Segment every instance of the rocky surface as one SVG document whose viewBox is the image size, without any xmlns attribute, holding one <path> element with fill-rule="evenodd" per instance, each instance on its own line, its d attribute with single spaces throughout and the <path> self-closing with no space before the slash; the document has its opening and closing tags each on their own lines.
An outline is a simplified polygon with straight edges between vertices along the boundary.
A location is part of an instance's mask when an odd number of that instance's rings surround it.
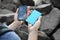
<svg viewBox="0 0 60 40">
<path fill-rule="evenodd" d="M 51 12 L 53 11 L 51 11 L 49 15 L 44 16 L 43 19 L 41 27 L 42 31 L 44 29 L 48 29 L 49 28 L 54 29 L 57 24 L 58 24 L 59 20 L 58 18 L 60 17 L 60 13 L 56 13 L 56 11 Z M 12 11 L 16 6 L 15 4 L 12 4 L 12 0 L 7 1 L 8 0 L 5 0 L 4 2 L 3 0 L 2 7 L 3 9 L 0 8 L 0 17 L 5 16 L 9 17 L 8 18 L 8 21 L 12 21 L 13 19 L 13 17 L 15 13 Z M 54 36 L 56 40 L 60 40 L 60 28 L 54 35 Z M 1 2 L 0 1 L 0 3 L 1 3 Z M 1 6 L 1 5 L 0 4 L 0 6 Z M 58 12 L 58 11 L 57 10 L 57 12 Z M 53 13 L 53 14 L 52 15 L 52 13 Z M 55 14 L 56 14 L 56 15 L 55 16 Z M 26 29 L 25 28 L 25 30 L 26 30 Z"/>
<path fill-rule="evenodd" d="M 1 5 L 2 10 L 3 9 L 7 9 L 12 11 L 16 11 L 16 7 L 17 7 L 16 3 L 12 0 L 2 0 L 0 3 Z"/>
</svg>

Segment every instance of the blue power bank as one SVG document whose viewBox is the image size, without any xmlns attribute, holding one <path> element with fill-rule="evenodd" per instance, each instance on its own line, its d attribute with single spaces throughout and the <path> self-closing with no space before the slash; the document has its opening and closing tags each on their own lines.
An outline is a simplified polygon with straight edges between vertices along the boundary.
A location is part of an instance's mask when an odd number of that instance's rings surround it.
<svg viewBox="0 0 60 40">
<path fill-rule="evenodd" d="M 21 20 L 25 20 L 26 19 L 27 7 L 28 6 L 19 6 L 18 15 L 18 20 L 20 21 Z"/>
<path fill-rule="evenodd" d="M 27 17 L 26 21 L 32 25 L 34 25 L 37 20 L 39 17 L 40 16 L 43 14 L 37 11 L 38 10 L 33 10 L 31 14 Z"/>
</svg>

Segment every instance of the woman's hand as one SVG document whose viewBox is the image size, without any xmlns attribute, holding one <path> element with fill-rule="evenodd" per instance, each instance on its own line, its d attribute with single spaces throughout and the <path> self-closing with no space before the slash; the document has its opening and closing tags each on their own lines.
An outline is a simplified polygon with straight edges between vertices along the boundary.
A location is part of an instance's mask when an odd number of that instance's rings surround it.
<svg viewBox="0 0 60 40">
<path fill-rule="evenodd" d="M 18 8 L 14 16 L 14 22 L 12 22 L 8 27 L 9 29 L 16 30 L 14 29 L 19 28 L 22 22 L 23 21 L 18 21 Z"/>
<path fill-rule="evenodd" d="M 18 21 L 18 9 L 19 11 L 18 7 L 14 16 L 14 21 L 17 22 L 19 23 L 17 24 L 22 24 L 24 22 L 22 21 Z"/>
<path fill-rule="evenodd" d="M 29 32 L 30 33 L 34 31 L 38 31 L 39 28 L 41 24 L 41 20 L 42 16 L 39 17 L 39 18 L 33 26 L 30 24 L 28 24 L 28 28 Z"/>
<path fill-rule="evenodd" d="M 40 16 L 33 26 L 30 24 L 28 24 L 28 29 L 29 33 L 28 40 L 38 40 L 38 30 L 41 24 L 41 22 L 42 16 Z M 29 16 L 32 11 L 31 11 L 29 6 L 26 8 L 28 8 L 27 11 L 27 18 Z"/>
<path fill-rule="evenodd" d="M 36 30 L 38 30 L 41 23 L 41 19 L 42 17 L 41 15 L 33 26 L 30 24 L 28 24 L 28 28 L 29 32 Z M 32 10 L 30 10 L 30 6 L 27 6 L 27 17 L 31 14 Z"/>
</svg>

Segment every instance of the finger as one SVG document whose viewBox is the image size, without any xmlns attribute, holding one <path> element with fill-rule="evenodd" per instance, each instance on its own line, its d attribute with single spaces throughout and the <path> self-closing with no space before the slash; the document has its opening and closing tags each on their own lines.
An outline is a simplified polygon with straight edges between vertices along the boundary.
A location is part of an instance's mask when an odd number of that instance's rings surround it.
<svg viewBox="0 0 60 40">
<path fill-rule="evenodd" d="M 20 21 L 22 25 L 22 23 L 25 21 Z"/>
<path fill-rule="evenodd" d="M 32 27 L 32 25 L 28 23 L 28 28 Z"/>
<path fill-rule="evenodd" d="M 39 19 L 40 21 L 42 18 L 42 16 L 40 16 Z"/>
<path fill-rule="evenodd" d="M 17 8 L 15 15 L 14 16 L 14 20 L 17 21 L 18 14 L 16 13 L 18 13 L 18 9 Z"/>
<path fill-rule="evenodd" d="M 39 17 L 39 18 L 33 26 L 33 29 L 37 30 L 37 28 L 38 30 L 41 24 L 41 22 L 42 16 Z"/>
<path fill-rule="evenodd" d="M 30 24 L 28 24 L 28 31 L 30 32 L 32 25 Z"/>
<path fill-rule="evenodd" d="M 31 12 L 30 7 L 31 6 L 27 6 L 27 18 L 29 16 Z"/>
<path fill-rule="evenodd" d="M 16 17 L 18 16 L 17 12 L 18 14 L 18 7 L 15 14 L 15 18 Z"/>
<path fill-rule="evenodd" d="M 37 21 L 41 22 L 42 18 L 42 16 L 40 16 Z"/>
<path fill-rule="evenodd" d="M 27 6 L 27 10 L 30 10 L 30 6 Z"/>
<path fill-rule="evenodd" d="M 18 13 L 19 8 L 17 8 L 16 13 Z"/>
</svg>

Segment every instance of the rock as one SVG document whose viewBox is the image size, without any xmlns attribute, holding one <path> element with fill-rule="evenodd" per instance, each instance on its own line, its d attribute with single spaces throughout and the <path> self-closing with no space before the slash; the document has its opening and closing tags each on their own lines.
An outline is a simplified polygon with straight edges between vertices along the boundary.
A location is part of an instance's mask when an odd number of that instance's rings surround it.
<svg viewBox="0 0 60 40">
<path fill-rule="evenodd" d="M 3 9 L 7 9 L 15 12 L 17 7 L 17 5 L 13 3 L 15 2 L 12 0 L 4 0 L 1 2 L 2 6 L 1 8 Z"/>
<path fill-rule="evenodd" d="M 5 9 L 0 9 L 0 18 L 4 16 L 8 17 L 7 18 L 7 24 L 10 24 L 14 19 L 14 15 L 15 13 L 9 10 Z"/>
</svg>

